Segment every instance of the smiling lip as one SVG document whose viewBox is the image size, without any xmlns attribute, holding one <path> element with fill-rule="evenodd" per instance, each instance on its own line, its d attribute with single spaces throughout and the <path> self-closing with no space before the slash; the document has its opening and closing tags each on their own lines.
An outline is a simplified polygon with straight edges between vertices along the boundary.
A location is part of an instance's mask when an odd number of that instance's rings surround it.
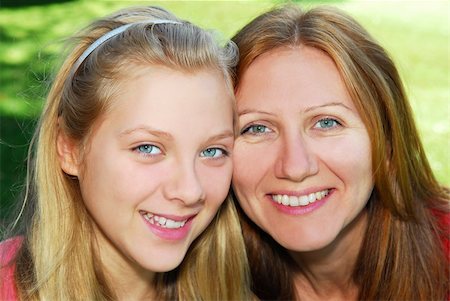
<svg viewBox="0 0 450 301">
<path fill-rule="evenodd" d="M 310 188 L 308 192 L 300 193 L 290 192 L 286 191 L 273 193 L 266 195 L 273 205 L 280 211 L 287 214 L 294 215 L 300 215 L 308 213 L 313 211 L 319 208 L 326 203 L 332 194 L 334 190 L 332 189 L 316 189 L 312 190 Z"/>
<path fill-rule="evenodd" d="M 165 215 L 156 214 L 144 211 L 140 211 L 141 216 L 146 224 L 152 232 L 152 233 L 161 238 L 167 240 L 180 240 L 185 238 L 188 234 L 192 225 L 193 220 L 197 214 L 187 216 L 183 216 Z"/>
</svg>

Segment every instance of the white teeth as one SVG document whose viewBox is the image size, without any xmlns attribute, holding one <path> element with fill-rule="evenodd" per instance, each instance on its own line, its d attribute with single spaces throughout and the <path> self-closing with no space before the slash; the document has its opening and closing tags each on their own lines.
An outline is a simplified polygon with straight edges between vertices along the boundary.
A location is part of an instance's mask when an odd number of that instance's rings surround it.
<svg viewBox="0 0 450 301">
<path fill-rule="evenodd" d="M 155 224 L 163 228 L 175 229 L 183 227 L 186 224 L 187 220 L 179 221 L 175 221 L 164 217 L 158 216 L 155 215 L 150 213 L 147 213 L 143 215 L 146 220 L 152 224 Z"/>
<path fill-rule="evenodd" d="M 309 196 L 304 195 L 302 196 L 300 196 L 299 199 L 299 205 L 304 206 L 308 205 L 309 204 L 308 197 Z"/>
<path fill-rule="evenodd" d="M 177 223 L 177 222 L 170 220 L 166 220 L 165 226 L 168 228 L 174 228 L 176 223 Z"/>
<path fill-rule="evenodd" d="M 299 196 L 278 195 L 280 194 L 274 195 L 272 195 L 272 199 L 276 202 L 283 205 L 288 206 L 294 207 L 301 206 L 305 206 L 309 204 L 313 203 L 317 200 L 320 200 L 329 194 L 329 190 L 327 189 L 325 190 L 316 192 L 306 195 Z"/>
<path fill-rule="evenodd" d="M 167 219 L 163 217 L 160 217 L 158 221 L 158 223 L 162 226 L 164 226 L 166 223 Z"/>
<path fill-rule="evenodd" d="M 322 193 L 320 192 L 316 192 L 315 195 L 316 199 L 318 200 L 322 199 Z"/>
<path fill-rule="evenodd" d="M 292 196 L 289 199 L 290 203 L 289 201 L 289 205 L 293 206 L 297 206 L 299 205 L 299 201 L 298 197 Z"/>
<path fill-rule="evenodd" d="M 282 196 L 280 195 L 276 195 L 276 201 L 280 204 L 281 204 Z"/>
</svg>

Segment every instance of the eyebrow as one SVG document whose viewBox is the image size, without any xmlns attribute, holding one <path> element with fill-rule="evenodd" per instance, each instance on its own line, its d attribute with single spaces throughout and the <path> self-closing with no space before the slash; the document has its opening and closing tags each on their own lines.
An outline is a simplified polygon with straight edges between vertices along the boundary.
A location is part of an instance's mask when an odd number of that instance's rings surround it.
<svg viewBox="0 0 450 301">
<path fill-rule="evenodd" d="M 206 144 L 208 144 L 215 141 L 231 138 L 234 140 L 234 135 L 233 131 L 232 131 L 227 130 L 223 132 L 208 138 L 206 142 Z"/>
<path fill-rule="evenodd" d="M 341 102 L 329 102 L 331 103 L 326 103 L 321 105 L 309 107 L 304 110 L 305 113 L 320 108 L 334 106 L 339 106 L 344 108 L 352 112 L 354 111 L 343 103 Z"/>
<path fill-rule="evenodd" d="M 252 113 L 256 113 L 268 115 L 274 116 L 276 114 L 272 114 L 274 113 L 258 110 L 249 109 L 245 109 L 241 111 L 238 111 L 238 116 L 240 116 Z"/>
<path fill-rule="evenodd" d="M 125 130 L 120 132 L 119 136 L 121 137 L 129 135 L 135 133 L 135 132 L 144 131 L 158 137 L 162 137 L 168 140 L 173 140 L 173 136 L 169 133 L 163 131 L 147 126 L 139 126 L 137 127 Z"/>
<path fill-rule="evenodd" d="M 169 133 L 159 130 L 153 128 L 148 126 L 141 126 L 134 128 L 125 130 L 121 132 L 120 132 L 119 136 L 124 136 L 132 134 L 136 132 L 143 131 L 144 131 L 158 137 L 162 137 L 168 140 L 174 140 L 173 136 Z M 206 142 L 206 143 L 210 143 L 214 141 L 220 140 L 228 138 L 233 138 L 234 140 L 234 135 L 233 131 L 227 130 L 223 132 L 208 138 Z"/>
<path fill-rule="evenodd" d="M 353 112 L 353 110 L 344 104 L 340 102 L 332 102 L 328 103 L 316 106 L 309 107 L 304 110 L 305 113 L 320 108 L 332 106 L 340 106 L 352 112 Z M 272 114 L 274 113 L 258 110 L 249 109 L 245 109 L 243 110 L 238 112 L 238 116 L 240 116 L 252 113 L 256 113 L 268 115 L 273 116 L 276 114 Z"/>
</svg>

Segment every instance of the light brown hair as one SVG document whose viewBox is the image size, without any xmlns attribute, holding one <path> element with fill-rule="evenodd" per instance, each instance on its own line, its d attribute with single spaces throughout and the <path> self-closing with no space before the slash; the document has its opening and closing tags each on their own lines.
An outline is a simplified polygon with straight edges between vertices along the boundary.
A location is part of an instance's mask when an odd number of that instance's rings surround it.
<svg viewBox="0 0 450 301">
<path fill-rule="evenodd" d="M 236 34 L 232 40 L 237 44 L 240 52 L 240 60 L 236 69 L 235 90 L 239 90 L 239 80 L 247 69 L 258 56 L 281 47 L 295 48 L 302 45 L 316 48 L 324 52 L 334 61 L 358 111 L 367 129 L 371 140 L 374 189 L 367 206 L 369 214 L 368 227 L 360 254 L 353 272 L 353 279 L 360 288 L 359 299 L 366 300 L 443 300 L 449 288 L 449 276 L 448 263 L 441 244 L 442 237 L 448 238 L 448 226 L 438 222 L 438 215 L 449 214 L 449 192 L 436 181 L 426 157 L 413 119 L 413 115 L 397 69 L 386 51 L 352 18 L 338 9 L 324 6 L 305 11 L 294 5 L 286 5 L 263 14 L 252 21 Z M 292 268 L 295 264 L 284 249 L 240 212 L 253 280 L 253 291 L 262 299 L 294 299 L 296 294 L 292 282 Z"/>
<path fill-rule="evenodd" d="M 100 262 L 93 246 L 95 240 L 92 222 L 81 197 L 78 179 L 64 173 L 59 164 L 56 144 L 58 131 L 62 131 L 82 147 L 88 139 L 94 123 L 110 108 L 123 83 L 139 70 L 154 66 L 163 66 L 179 71 L 192 73 L 204 70 L 214 70 L 223 77 L 224 82 L 228 84 L 231 102 L 233 94 L 229 71 L 236 61 L 236 50 L 231 42 L 222 47 L 213 34 L 188 22 L 180 20 L 164 9 L 153 7 L 142 7 L 123 10 L 94 22 L 74 39 L 74 46 L 55 78 L 45 104 L 34 139 L 35 148 L 30 158 L 31 177 L 28 184 L 29 192 L 25 200 L 26 213 L 21 215 L 22 223 L 26 225 L 23 234 L 25 238 L 16 260 L 16 282 L 21 300 L 115 300 L 114 292 L 107 282 Z M 247 278 L 247 261 L 237 213 L 231 199 L 227 199 L 210 225 L 193 243 L 181 265 L 173 271 L 158 274 L 155 283 L 158 300 L 228 300 L 248 299 Z M 74 65 L 84 50 L 100 37 L 114 29 L 127 23 L 136 23 L 124 32 L 112 38 L 95 49 L 75 71 Z M 147 21 L 161 19 L 176 21 L 180 24 L 152 24 Z"/>
</svg>

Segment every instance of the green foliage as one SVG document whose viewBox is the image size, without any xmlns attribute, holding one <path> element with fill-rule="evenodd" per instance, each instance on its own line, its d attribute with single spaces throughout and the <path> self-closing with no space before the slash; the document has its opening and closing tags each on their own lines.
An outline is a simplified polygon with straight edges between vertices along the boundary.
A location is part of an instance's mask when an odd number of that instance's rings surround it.
<svg viewBox="0 0 450 301">
<path fill-rule="evenodd" d="M 368 30 L 388 51 L 394 59 L 403 78 L 416 119 L 421 136 L 428 158 L 437 177 L 444 185 L 450 185 L 449 145 L 450 141 L 450 109 L 449 42 L 450 27 L 448 26 L 450 2 L 446 1 L 410 1 L 406 2 L 398 1 L 365 1 L 345 3 L 340 6 L 364 25 Z"/>
<path fill-rule="evenodd" d="M 68 1 L 70 2 L 14 7 L 2 7 L 0 11 L 0 221 L 7 216 L 13 203 L 20 202 L 26 168 L 26 153 L 36 119 L 40 112 L 53 74 L 55 73 L 61 59 L 60 54 L 64 46 L 65 38 L 77 32 L 95 18 L 109 14 L 123 7 L 149 5 L 161 6 L 173 12 L 178 16 L 206 28 L 214 29 L 225 39 L 230 37 L 241 27 L 257 15 L 273 6 L 273 2 L 262 1 L 254 2 L 210 2 L 134 1 Z"/>
<path fill-rule="evenodd" d="M 108 14 L 122 7 L 138 5 L 156 5 L 165 7 L 179 16 L 203 27 L 215 29 L 228 39 L 240 28 L 257 15 L 284 1 L 98 1 L 44 1 L 57 3 L 41 5 L 26 5 L 26 0 L 16 7 L 0 7 L 0 209 L 0 220 L 7 215 L 6 207 L 19 198 L 24 175 L 26 150 L 36 118 L 39 114 L 51 77 L 58 65 L 59 57 L 65 38 L 85 26 L 94 18 Z M 448 21 L 449 1 L 369 1 L 347 2 L 339 1 L 333 4 L 346 10 L 364 25 L 388 50 L 397 62 L 404 77 L 428 156 L 438 178 L 446 185 L 450 185 L 450 168 L 448 160 L 448 144 L 450 140 L 449 101 L 449 30 Z M 293 1 L 305 7 L 332 2 L 333 1 Z"/>
</svg>

